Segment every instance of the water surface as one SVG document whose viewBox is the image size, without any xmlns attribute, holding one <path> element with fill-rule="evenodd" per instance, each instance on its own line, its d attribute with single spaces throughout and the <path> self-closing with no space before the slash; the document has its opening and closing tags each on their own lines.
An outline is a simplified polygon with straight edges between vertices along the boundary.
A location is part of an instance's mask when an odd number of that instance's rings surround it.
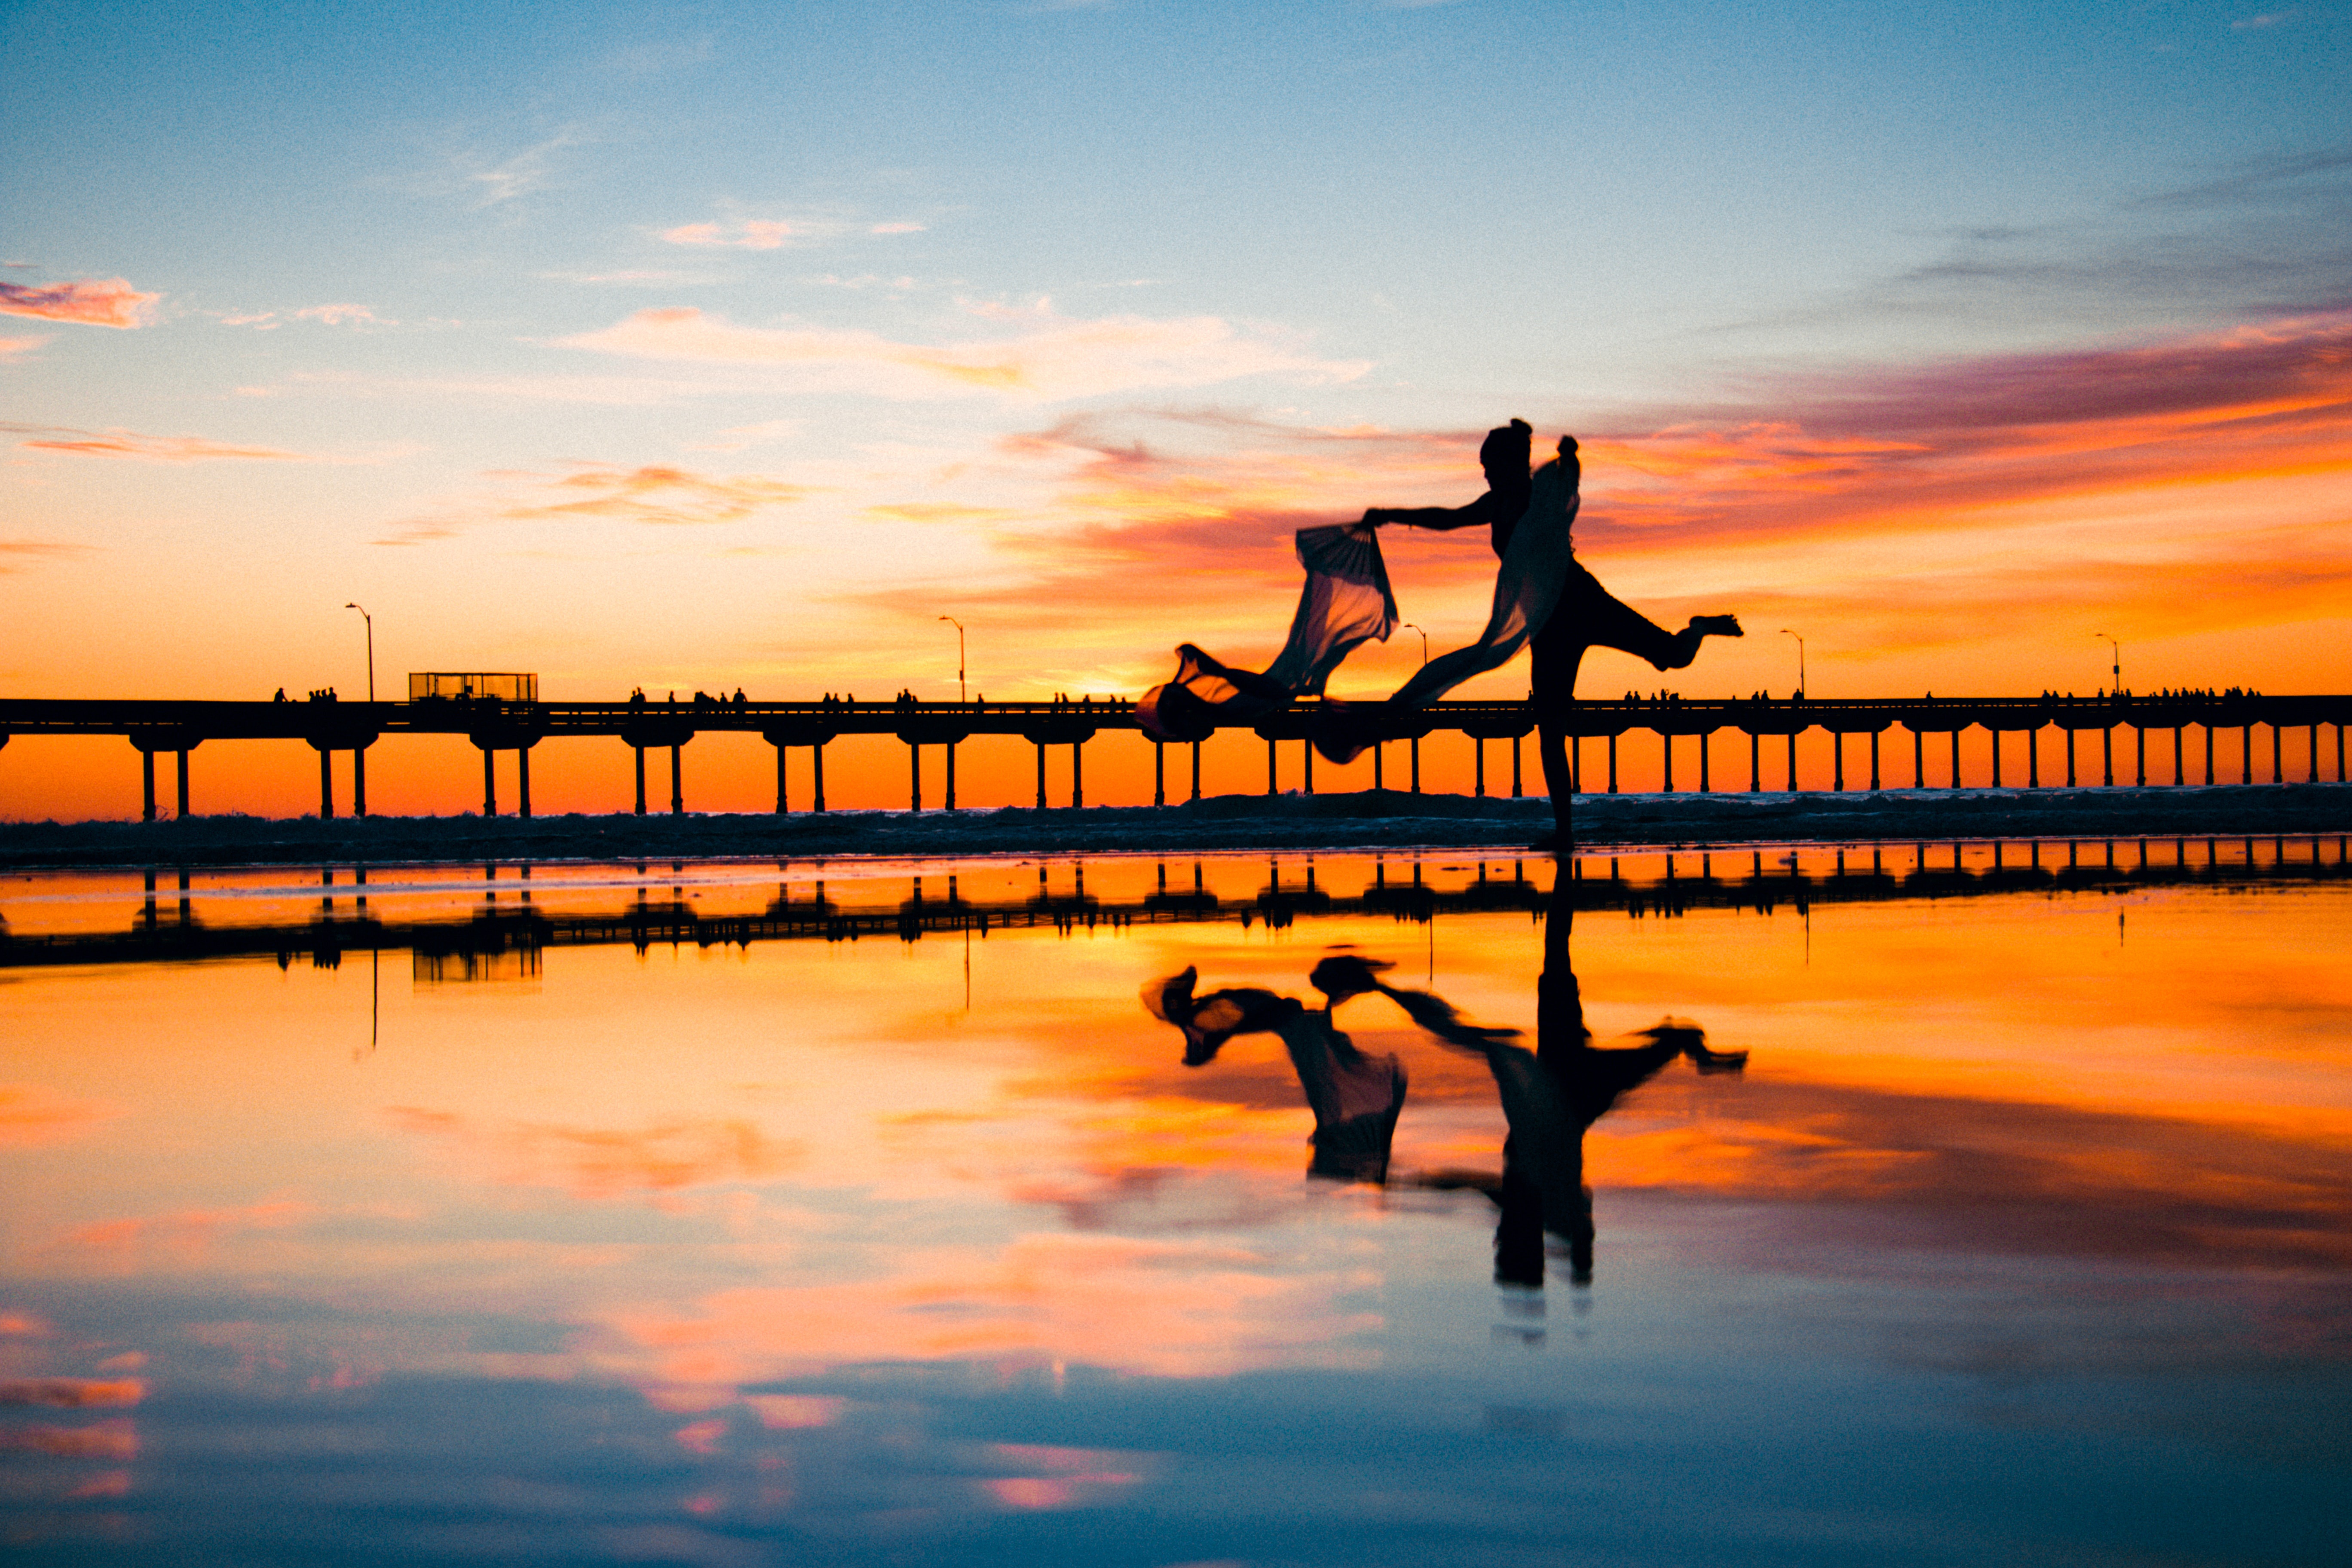
<svg viewBox="0 0 2352 1568">
<path fill-rule="evenodd" d="M 391 868 L 231 872 L 42 875 L 1 885 L 0 1528 L 22 1562 L 1248 1563 L 2335 1561 L 2352 1482 L 2352 888 L 2333 839 L 1861 847 L 1587 858 L 1558 901 L 1552 864 L 1454 854 L 859 864 Z"/>
</svg>

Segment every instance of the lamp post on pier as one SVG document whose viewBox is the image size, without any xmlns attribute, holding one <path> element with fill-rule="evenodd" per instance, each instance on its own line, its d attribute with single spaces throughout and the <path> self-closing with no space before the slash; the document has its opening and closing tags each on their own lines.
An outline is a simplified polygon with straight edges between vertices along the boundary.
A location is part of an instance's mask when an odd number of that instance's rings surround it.
<svg viewBox="0 0 2352 1568">
<path fill-rule="evenodd" d="M 967 700 L 965 694 L 965 632 L 961 621 L 950 616 L 941 615 L 937 618 L 955 626 L 959 636 L 959 703 Z"/>
<path fill-rule="evenodd" d="M 1800 700 L 1803 698 L 1806 685 L 1805 664 L 1805 640 L 1801 636 L 1788 628 L 1781 628 L 1782 635 L 1789 635 L 1798 642 L 1800 653 L 1800 677 L 1795 696 Z"/>
<path fill-rule="evenodd" d="M 369 702 L 373 703 L 375 700 L 374 665 L 373 652 L 373 634 L 372 615 L 355 602 L 348 603 L 344 607 L 356 610 L 361 613 L 365 623 L 368 661 L 368 680 Z"/>
<path fill-rule="evenodd" d="M 2094 632 L 2094 637 L 2110 641 L 2113 658 L 2111 670 L 2112 679 L 2111 694 L 2120 695 L 2120 646 L 2118 640 L 2105 632 Z"/>
</svg>

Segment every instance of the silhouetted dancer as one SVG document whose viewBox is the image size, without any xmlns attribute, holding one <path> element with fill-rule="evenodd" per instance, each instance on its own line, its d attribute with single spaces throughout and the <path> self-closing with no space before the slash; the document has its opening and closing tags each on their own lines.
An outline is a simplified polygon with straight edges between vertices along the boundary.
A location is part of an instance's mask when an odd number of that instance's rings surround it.
<svg viewBox="0 0 2352 1568">
<path fill-rule="evenodd" d="M 1196 969 L 1189 968 L 1179 975 L 1145 985 L 1141 998 L 1152 1015 L 1178 1027 L 1186 1039 L 1185 1066 L 1200 1067 L 1213 1059 L 1225 1043 L 1237 1035 L 1271 1032 L 1282 1038 L 1315 1119 L 1309 1176 L 1347 1182 L 1384 1183 L 1395 1128 L 1406 1093 L 1408 1078 L 1394 1056 L 1372 1057 L 1361 1052 L 1333 1024 L 1330 1005 L 1318 1010 L 1263 988 L 1230 988 L 1195 997 Z"/>
<path fill-rule="evenodd" d="M 1609 594 L 1573 556 L 1572 525 L 1580 503 L 1580 463 L 1573 437 L 1560 437 L 1558 459 L 1528 479 L 1532 426 L 1517 418 L 1489 432 L 1479 452 L 1489 490 L 1460 508 L 1370 508 L 1362 515 L 1365 527 L 1399 523 L 1444 531 L 1485 523 L 1502 565 L 1490 625 L 1479 643 L 1434 661 L 1391 700 L 1402 703 L 1448 660 L 1462 659 L 1464 668 L 1434 678 L 1442 689 L 1505 661 L 1522 640 L 1531 640 L 1531 700 L 1538 723 L 1538 752 L 1558 830 L 1533 847 L 1565 849 L 1572 845 L 1573 773 L 1567 752 L 1577 670 L 1587 649 L 1605 646 L 1645 658 L 1661 671 L 1690 666 L 1705 637 L 1745 635 L 1733 616 L 1695 616 L 1682 631 L 1670 634 Z M 1516 558 L 1511 547 L 1522 532 L 1533 533 L 1522 544 Z"/>
</svg>

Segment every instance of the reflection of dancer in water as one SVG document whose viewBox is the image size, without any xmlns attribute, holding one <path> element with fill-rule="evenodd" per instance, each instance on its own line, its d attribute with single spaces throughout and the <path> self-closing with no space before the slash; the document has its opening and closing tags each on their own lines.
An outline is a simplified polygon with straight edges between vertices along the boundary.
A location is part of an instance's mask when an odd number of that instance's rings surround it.
<svg viewBox="0 0 2352 1568">
<path fill-rule="evenodd" d="M 1333 1024 L 1332 1008 L 1341 997 L 1331 997 L 1323 1009 L 1309 1009 L 1297 1000 L 1259 988 L 1230 988 L 1195 997 L 1196 970 L 1191 967 L 1173 978 L 1147 984 L 1141 997 L 1152 1015 L 1177 1026 L 1186 1037 L 1185 1065 L 1204 1066 L 1235 1035 L 1274 1032 L 1285 1045 L 1316 1121 L 1309 1174 L 1334 1180 L 1383 1183 L 1395 1129 L 1406 1092 L 1406 1073 L 1395 1056 L 1372 1057 L 1360 1051 Z"/>
<path fill-rule="evenodd" d="M 1569 953 L 1573 913 L 1557 891 L 1546 921 L 1545 968 L 1538 983 L 1538 1049 L 1496 1042 L 1481 1049 L 1496 1079 L 1508 1124 L 1496 1247 L 1497 1282 L 1539 1287 L 1544 1278 L 1544 1234 L 1558 1236 L 1569 1245 L 1572 1283 L 1589 1284 L 1592 1276 L 1594 1231 L 1591 1190 L 1582 1181 L 1584 1132 L 1621 1098 L 1680 1056 L 1688 1056 L 1701 1073 L 1738 1072 L 1747 1062 L 1747 1052 L 1717 1053 L 1706 1047 L 1702 1029 L 1671 1018 L 1643 1033 L 1649 1043 L 1634 1048 L 1593 1048 Z"/>
<path fill-rule="evenodd" d="M 1488 434 L 1479 454 L 1490 489 L 1462 508 L 1371 508 L 1362 517 L 1367 527 L 1391 523 L 1447 531 L 1485 523 L 1504 571 L 1497 586 L 1494 621 L 1479 646 L 1507 656 L 1518 647 L 1497 634 L 1532 637 L 1531 695 L 1539 728 L 1538 751 L 1558 826 L 1557 834 L 1536 847 L 1564 847 L 1570 845 L 1573 777 L 1567 752 L 1575 682 L 1582 656 L 1591 647 L 1607 647 L 1646 659 L 1661 671 L 1689 667 L 1706 636 L 1742 637 L 1736 616 L 1696 616 L 1680 631 L 1670 634 L 1610 595 L 1573 556 L 1570 531 L 1580 504 L 1580 463 L 1573 437 L 1561 437 L 1557 464 L 1529 479 L 1531 426 L 1515 419 Z M 1509 546 L 1523 528 L 1558 538 L 1528 539 L 1516 558 Z M 1506 625 L 1507 598 L 1519 617 L 1517 625 Z M 1502 662 L 1496 659 L 1465 670 L 1457 679 Z"/>
</svg>

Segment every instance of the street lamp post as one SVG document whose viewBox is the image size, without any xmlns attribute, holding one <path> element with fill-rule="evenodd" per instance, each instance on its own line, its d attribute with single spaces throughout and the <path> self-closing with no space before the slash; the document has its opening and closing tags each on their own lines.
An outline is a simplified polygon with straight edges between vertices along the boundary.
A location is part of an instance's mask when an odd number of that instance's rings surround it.
<svg viewBox="0 0 2352 1568">
<path fill-rule="evenodd" d="M 1789 635 L 1798 642 L 1800 652 L 1800 676 L 1796 695 L 1801 700 L 1803 697 L 1806 684 L 1805 663 L 1805 639 L 1799 634 L 1789 628 L 1781 628 L 1782 635 Z"/>
<path fill-rule="evenodd" d="M 368 688 L 370 703 L 373 703 L 376 700 L 373 645 L 373 632 L 372 616 L 363 607 L 353 602 L 343 606 L 356 610 L 362 615 L 366 626 L 369 681 Z"/>
<path fill-rule="evenodd" d="M 1401 628 L 1413 630 L 1422 637 L 1422 662 L 1424 667 L 1428 661 L 1428 641 L 1426 633 L 1414 623 L 1400 623 Z"/>
<path fill-rule="evenodd" d="M 2102 632 L 2094 632 L 2093 637 L 2110 642 L 2113 661 L 2111 670 L 2113 684 L 2111 690 L 2113 694 L 2120 695 L 2120 647 L 2119 641 L 2108 634 Z"/>
<path fill-rule="evenodd" d="M 953 616 L 941 615 L 937 619 L 954 625 L 959 634 L 959 703 L 965 701 L 965 632 L 961 623 Z"/>
</svg>

